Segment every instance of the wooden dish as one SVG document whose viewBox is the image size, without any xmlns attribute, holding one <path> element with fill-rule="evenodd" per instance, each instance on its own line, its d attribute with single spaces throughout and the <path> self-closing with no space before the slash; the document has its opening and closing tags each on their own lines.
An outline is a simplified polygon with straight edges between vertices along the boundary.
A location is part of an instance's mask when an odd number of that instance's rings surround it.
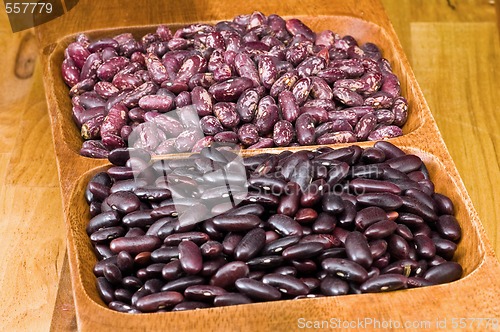
<svg viewBox="0 0 500 332">
<path fill-rule="evenodd" d="M 498 296 L 500 266 L 486 237 L 480 221 L 443 141 L 393 29 L 379 1 L 296 1 L 279 2 L 261 1 L 246 2 L 212 1 L 177 2 L 153 1 L 104 1 L 99 3 L 81 0 L 75 8 L 64 16 L 38 27 L 36 33 L 42 50 L 41 61 L 44 71 L 46 93 L 51 121 L 68 235 L 68 254 L 79 329 L 86 330 L 126 329 L 131 330 L 250 330 L 255 331 L 300 329 L 301 322 L 337 319 L 348 322 L 369 319 L 373 321 L 429 322 L 430 331 L 437 328 L 436 322 L 446 319 L 447 329 L 453 328 L 453 318 L 495 317 L 500 309 L 500 300 Z M 122 31 L 130 31 L 140 36 L 162 22 L 174 28 L 188 23 L 199 22 L 214 22 L 259 9 L 266 14 L 276 13 L 282 16 L 299 18 L 316 31 L 330 29 L 343 35 L 350 34 L 361 42 L 373 42 L 380 46 L 401 81 L 402 93 L 409 101 L 410 117 L 403 129 L 404 135 L 390 141 L 408 151 L 417 154 L 426 162 L 438 192 L 448 195 L 456 205 L 458 218 L 464 235 L 454 258 L 464 267 L 464 278 L 450 284 L 381 294 L 368 294 L 255 304 L 184 312 L 132 315 L 115 312 L 105 307 L 97 294 L 92 268 L 96 260 L 84 228 L 89 219 L 88 207 L 83 198 L 83 191 L 90 176 L 110 164 L 106 161 L 82 157 L 77 153 L 82 142 L 71 117 L 69 93 L 60 76 L 60 66 L 65 48 L 76 33 L 84 31 L 92 37 L 111 36 Z M 265 151 L 247 151 L 242 154 L 249 155 Z M 374 143 L 365 142 L 356 144 L 365 147 Z M 276 154 L 281 149 L 268 149 Z M 292 150 L 311 148 L 301 147 Z"/>
</svg>

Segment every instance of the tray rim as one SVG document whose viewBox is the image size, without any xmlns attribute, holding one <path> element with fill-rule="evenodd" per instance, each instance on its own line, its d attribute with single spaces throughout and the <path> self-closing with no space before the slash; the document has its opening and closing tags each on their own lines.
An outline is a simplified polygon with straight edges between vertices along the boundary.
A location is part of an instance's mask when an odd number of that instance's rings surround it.
<svg viewBox="0 0 500 332">
<path fill-rule="evenodd" d="M 473 215 L 475 222 L 474 227 L 478 233 L 479 239 L 484 244 L 484 258 L 475 270 L 470 273 L 467 277 L 458 281 L 464 280 L 475 272 L 479 277 L 487 279 L 488 271 L 493 273 L 500 272 L 500 265 L 487 238 L 483 227 L 462 180 L 448 151 L 427 104 L 409 63 L 403 51 L 396 34 L 379 0 L 370 3 L 369 5 L 379 11 L 378 17 L 372 16 L 370 20 L 365 18 L 371 14 L 365 12 L 366 16 L 354 14 L 344 16 L 350 16 L 379 25 L 384 25 L 384 29 L 395 44 L 394 46 L 401 59 L 401 69 L 406 71 L 409 81 L 409 88 L 413 89 L 417 97 L 415 102 L 420 102 L 423 110 L 422 125 L 412 132 L 389 141 L 398 146 L 410 145 L 410 147 L 421 149 L 436 156 L 442 162 L 452 178 L 457 181 L 457 186 L 469 213 Z M 106 160 L 100 160 L 91 163 L 79 162 L 80 158 L 74 158 L 67 152 L 73 152 L 66 149 L 60 144 L 54 144 L 56 155 L 65 220 L 68 226 L 67 211 L 69 199 L 66 195 L 70 190 L 75 181 L 85 172 L 108 164 Z M 46 75 L 49 62 L 47 58 L 51 53 L 54 44 L 47 44 L 47 39 L 43 36 L 44 26 L 35 29 L 39 41 L 42 47 L 41 61 Z M 44 80 L 53 137 L 55 142 L 59 137 L 54 130 L 59 120 L 54 114 L 51 106 L 51 83 Z M 68 245 L 70 270 L 73 286 L 75 274 L 74 269 L 77 269 L 79 263 L 75 261 L 74 246 Z M 88 325 L 77 306 L 77 317 L 79 325 L 82 329 L 93 329 L 97 326 Z M 422 138 L 433 136 L 434 142 L 428 145 Z M 70 171 L 62 165 L 64 161 L 72 163 L 73 167 Z M 74 240 L 68 227 L 68 244 L 71 244 Z M 73 287 L 76 304 L 80 301 L 77 290 Z M 493 309 L 500 309 L 500 303 L 497 299 Z M 346 12 L 353 6 L 353 1 L 346 5 Z M 339 144 L 331 147 L 338 148 L 352 144 Z M 363 147 L 370 143 L 352 143 Z M 482 300 L 489 299 L 483 293 Z M 298 151 L 308 147 L 297 147 Z M 299 17 L 301 15 L 282 15 Z M 478 298 L 476 304 L 482 303 Z M 368 0 L 360 1 L 366 4 Z M 480 307 L 487 311 L 484 305 Z M 499 286 L 498 280 L 495 286 Z M 85 158 L 94 161 L 95 159 Z"/>
</svg>

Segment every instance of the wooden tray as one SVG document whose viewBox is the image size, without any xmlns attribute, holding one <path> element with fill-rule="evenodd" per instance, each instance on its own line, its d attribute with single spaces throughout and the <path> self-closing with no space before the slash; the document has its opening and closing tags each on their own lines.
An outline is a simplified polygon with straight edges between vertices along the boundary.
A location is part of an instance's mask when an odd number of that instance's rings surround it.
<svg viewBox="0 0 500 332">
<path fill-rule="evenodd" d="M 338 319 L 348 322 L 368 319 L 384 321 L 430 322 L 430 330 L 437 329 L 436 322 L 446 319 L 447 329 L 452 329 L 452 318 L 493 318 L 500 311 L 500 300 L 498 296 L 500 266 L 487 240 L 479 219 L 442 139 L 393 29 L 379 1 L 308 1 L 264 2 L 197 1 L 190 3 L 156 1 L 111 1 L 95 3 L 81 0 L 77 6 L 63 17 L 38 27 L 35 31 L 42 50 L 41 62 L 44 69 L 45 85 L 56 153 L 68 235 L 68 254 L 79 329 L 85 330 L 105 330 L 109 329 L 148 330 L 166 329 L 173 330 L 292 330 L 301 328 L 299 322 Z M 83 188 L 91 175 L 109 165 L 108 161 L 86 158 L 77 154 L 82 141 L 71 118 L 68 91 L 60 76 L 60 67 L 64 49 L 76 33 L 86 31 L 92 37 L 116 34 L 121 31 L 131 31 L 140 36 L 147 31 L 152 31 L 157 24 L 165 23 L 172 27 L 195 22 L 213 22 L 258 10 L 267 14 L 276 13 L 286 17 L 299 17 L 314 30 L 330 29 L 338 33 L 352 35 L 361 42 L 371 41 L 380 46 L 401 81 L 403 95 L 409 100 L 410 114 L 408 122 L 403 128 L 404 136 L 390 140 L 395 144 L 421 157 L 426 162 L 437 190 L 451 197 L 457 208 L 457 217 L 463 229 L 464 236 L 457 250 L 456 258 L 464 268 L 464 277 L 458 281 L 444 285 L 379 294 L 367 294 L 247 305 L 187 312 L 134 315 L 123 314 L 107 309 L 97 295 L 92 268 L 96 260 L 84 229 L 89 218 L 87 206 L 83 198 Z M 263 151 L 244 151 L 246 155 Z M 369 146 L 373 143 L 365 142 L 358 145 Z"/>
</svg>

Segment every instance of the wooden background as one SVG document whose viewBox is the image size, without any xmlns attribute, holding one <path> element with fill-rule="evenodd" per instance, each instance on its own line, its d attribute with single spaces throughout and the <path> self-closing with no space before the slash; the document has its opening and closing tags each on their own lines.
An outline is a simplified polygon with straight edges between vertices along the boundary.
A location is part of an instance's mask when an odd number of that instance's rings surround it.
<svg viewBox="0 0 500 332">
<path fill-rule="evenodd" d="M 0 83 L 0 218 L 1 222 L 0 245 L 3 265 L 0 274 L 0 331 L 27 331 L 66 330 L 75 328 L 74 314 L 69 293 L 70 285 L 67 265 L 65 235 L 55 160 L 40 68 L 37 61 L 37 49 L 32 30 L 12 34 L 5 11 L 0 10 L 0 53 L 2 60 Z M 500 38 L 494 4 L 487 0 L 382 0 L 455 163 L 478 212 L 493 248 L 500 258 L 500 227 L 496 224 L 500 219 L 500 100 Z"/>
</svg>

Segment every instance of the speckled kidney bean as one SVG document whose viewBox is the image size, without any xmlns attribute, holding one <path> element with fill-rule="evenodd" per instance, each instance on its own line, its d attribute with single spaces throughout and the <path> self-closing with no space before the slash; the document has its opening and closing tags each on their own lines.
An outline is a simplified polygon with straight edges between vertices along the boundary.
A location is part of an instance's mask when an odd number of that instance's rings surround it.
<svg viewBox="0 0 500 332">
<path fill-rule="evenodd" d="M 254 124 L 246 123 L 241 126 L 238 130 L 238 138 L 241 143 L 245 146 L 250 146 L 257 143 L 259 140 L 259 133 L 257 128 Z"/>
<path fill-rule="evenodd" d="M 260 95 L 256 89 L 249 89 L 242 93 L 242 94 L 239 98 L 236 104 L 236 110 L 242 122 L 251 122 L 253 119 L 257 110 L 258 104 L 260 99 Z"/>
<path fill-rule="evenodd" d="M 290 122 L 285 120 L 283 120 L 276 122 L 274 126 L 273 133 L 273 139 L 276 146 L 288 146 L 292 141 L 294 137 L 294 130 L 293 126 Z"/>
<path fill-rule="evenodd" d="M 232 101 L 236 102 L 242 93 L 253 86 L 253 82 L 249 79 L 244 77 L 239 77 L 235 78 L 232 78 L 222 82 L 217 83 L 211 86 L 208 90 L 213 97 L 218 101 L 230 102 Z"/>
<path fill-rule="evenodd" d="M 299 106 L 303 105 L 307 99 L 310 93 L 312 86 L 312 79 L 309 77 L 305 77 L 298 80 L 297 80 L 291 90 L 294 97 Z"/>
<path fill-rule="evenodd" d="M 254 120 L 254 124 L 257 128 L 261 136 L 271 133 L 276 123 L 279 119 L 279 110 L 277 105 L 274 99 L 270 96 L 266 96 L 259 101 L 257 109 Z"/>
<path fill-rule="evenodd" d="M 240 120 L 238 113 L 236 111 L 236 104 L 227 102 L 217 102 L 213 107 L 213 113 L 224 127 L 229 128 L 234 128 L 239 124 Z"/>
<path fill-rule="evenodd" d="M 315 129 L 314 120 L 312 116 L 308 114 L 301 114 L 297 119 L 295 124 L 295 128 L 297 136 L 297 141 L 302 145 L 310 145 L 314 144 L 315 140 Z"/>
</svg>

